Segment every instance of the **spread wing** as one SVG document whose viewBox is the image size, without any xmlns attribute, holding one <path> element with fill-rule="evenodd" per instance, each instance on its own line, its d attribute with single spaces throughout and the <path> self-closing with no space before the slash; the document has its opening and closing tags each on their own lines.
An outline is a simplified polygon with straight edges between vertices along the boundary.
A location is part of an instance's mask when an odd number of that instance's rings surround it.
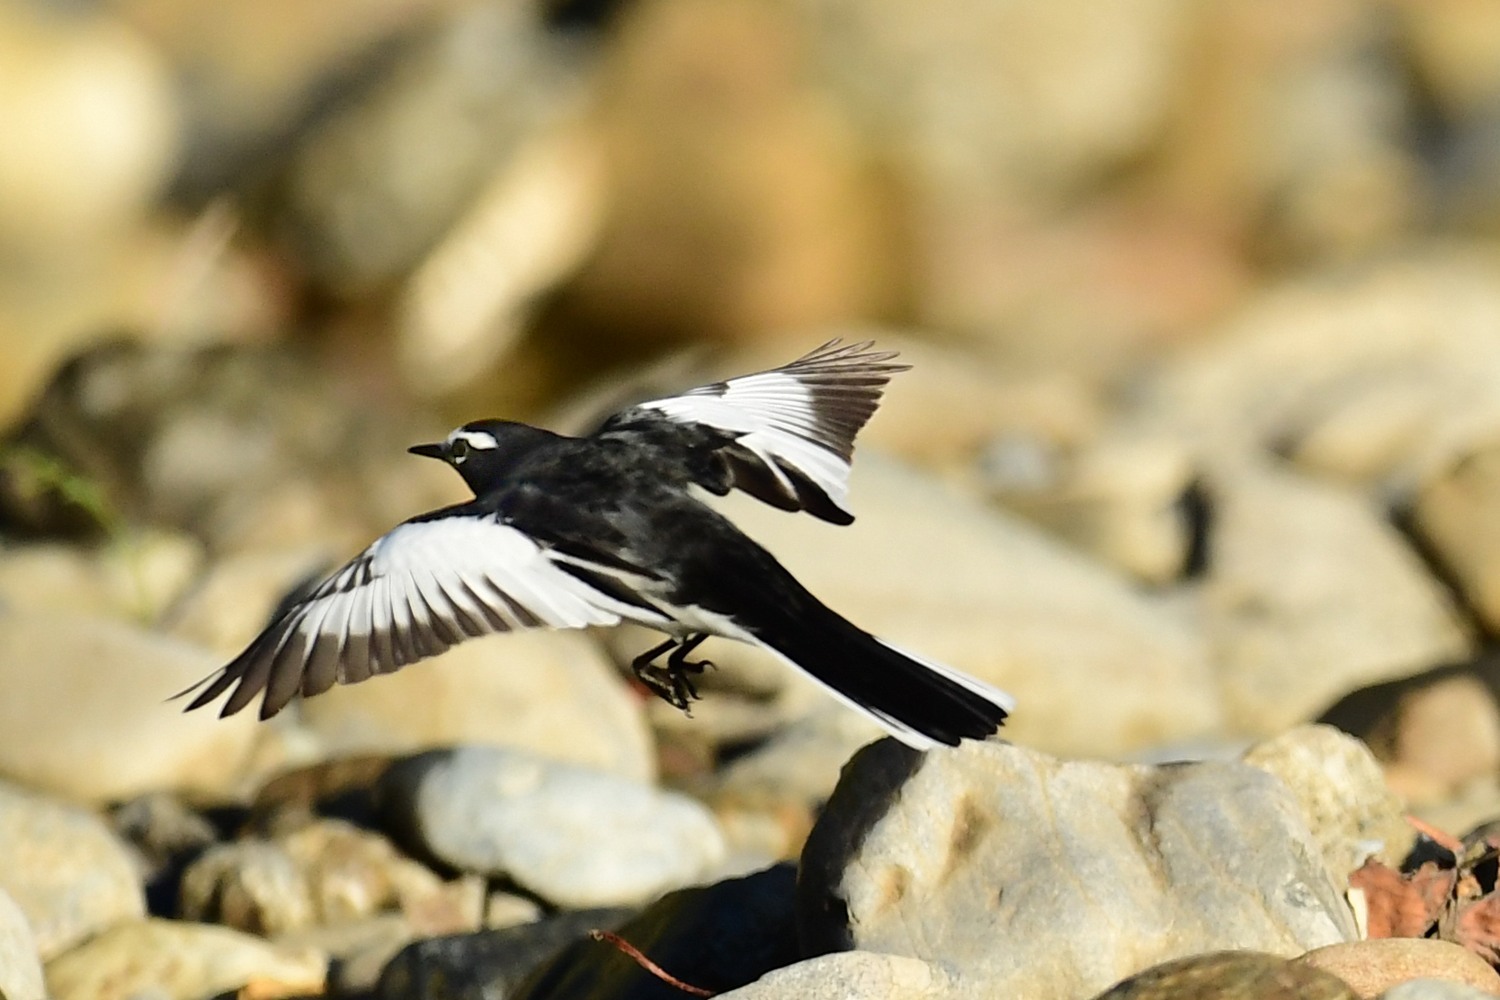
<svg viewBox="0 0 1500 1000">
<path fill-rule="evenodd" d="M 675 423 L 703 431 L 727 467 L 731 484 L 782 510 L 805 510 L 831 523 L 848 524 L 854 519 L 845 507 L 854 439 L 874 412 L 889 378 L 910 366 L 892 363 L 895 353 L 872 350 L 872 341 L 845 345 L 836 339 L 784 366 L 689 390 L 681 395 L 643 403 L 612 418 L 604 430 L 624 427 L 644 417 L 664 417 Z"/>
<path fill-rule="evenodd" d="M 298 693 L 315 696 L 337 683 L 354 683 L 437 654 L 469 638 L 527 627 L 575 628 L 617 624 L 623 617 L 650 622 L 651 606 L 632 600 L 627 573 L 546 547 L 492 513 L 467 513 L 463 506 L 405 522 L 381 538 L 280 615 L 233 661 L 181 695 L 205 685 L 186 709 L 199 709 L 234 687 L 220 714 L 227 716 L 241 710 L 262 690 L 261 718 L 273 716 Z"/>
</svg>

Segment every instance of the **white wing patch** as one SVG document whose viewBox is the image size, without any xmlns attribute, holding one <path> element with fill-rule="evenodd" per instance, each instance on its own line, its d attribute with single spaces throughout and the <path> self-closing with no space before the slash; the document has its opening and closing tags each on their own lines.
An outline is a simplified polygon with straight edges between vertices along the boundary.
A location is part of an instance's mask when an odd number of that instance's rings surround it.
<svg viewBox="0 0 1500 1000">
<path fill-rule="evenodd" d="M 870 344 L 841 345 L 835 340 L 786 366 L 691 390 L 678 396 L 642 403 L 641 408 L 660 412 L 676 422 L 704 425 L 736 436 L 735 447 L 753 459 L 772 480 L 761 490 L 744 481 L 737 484 L 769 502 L 792 509 L 816 509 L 820 504 L 808 494 L 806 483 L 818 489 L 844 519 L 852 519 L 845 508 L 854 438 L 873 413 L 888 379 L 906 366 L 891 363 L 892 353 L 870 351 Z"/>
<path fill-rule="evenodd" d="M 524 533 L 491 516 L 457 515 L 404 523 L 383 536 L 275 622 L 237 658 L 211 678 L 189 708 L 200 707 L 235 685 L 223 714 L 236 712 L 263 690 L 262 718 L 275 713 L 298 692 L 318 694 L 336 683 L 352 683 L 441 652 L 470 637 L 528 627 L 578 628 L 619 624 L 623 617 L 653 625 L 650 613 L 601 591 L 560 566 L 554 555 Z"/>
</svg>

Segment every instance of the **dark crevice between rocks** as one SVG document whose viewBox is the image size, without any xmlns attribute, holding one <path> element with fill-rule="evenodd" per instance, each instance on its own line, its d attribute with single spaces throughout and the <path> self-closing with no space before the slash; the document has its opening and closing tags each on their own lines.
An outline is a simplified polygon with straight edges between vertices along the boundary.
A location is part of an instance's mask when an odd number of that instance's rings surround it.
<svg viewBox="0 0 1500 1000">
<path fill-rule="evenodd" d="M 1185 581 L 1200 579 L 1206 575 L 1211 565 L 1211 537 L 1214 524 L 1214 512 L 1210 493 L 1201 478 L 1195 478 L 1188 484 L 1175 503 L 1176 512 L 1182 524 L 1186 538 L 1186 544 L 1180 578 Z"/>
<path fill-rule="evenodd" d="M 794 963 L 800 958 L 795 927 L 795 867 L 787 861 L 746 876 L 670 893 L 615 929 L 616 935 L 680 981 L 717 995 L 747 984 L 773 970 Z M 576 940 L 535 970 L 508 1000 L 586 1000 L 604 996 L 648 1000 L 682 1000 L 687 994 L 645 969 L 611 940 Z"/>
<path fill-rule="evenodd" d="M 632 4 L 632 0 L 543 0 L 541 7 L 543 23 L 548 29 L 570 35 L 582 35 L 609 29 Z"/>
<path fill-rule="evenodd" d="M 1477 634 L 1485 638 L 1487 646 L 1494 646 L 1499 638 L 1487 627 L 1482 616 L 1468 597 L 1463 586 L 1446 561 L 1416 524 L 1415 508 L 1411 502 L 1391 505 L 1388 511 L 1388 521 L 1405 540 L 1409 548 L 1423 564 L 1428 573 L 1444 590 L 1450 603 Z"/>
</svg>

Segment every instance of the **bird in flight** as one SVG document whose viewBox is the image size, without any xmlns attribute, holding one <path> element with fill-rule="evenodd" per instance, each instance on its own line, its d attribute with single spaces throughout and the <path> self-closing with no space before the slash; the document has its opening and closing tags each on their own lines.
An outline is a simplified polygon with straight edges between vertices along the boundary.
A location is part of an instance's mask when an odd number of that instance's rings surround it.
<svg viewBox="0 0 1500 1000">
<path fill-rule="evenodd" d="M 274 716 L 299 692 L 304 697 L 399 669 L 474 637 L 530 627 L 579 628 L 636 622 L 669 637 L 633 660 L 633 672 L 648 688 L 682 710 L 697 696 L 693 679 L 708 663 L 687 658 L 713 634 L 763 647 L 918 749 L 992 735 L 1014 706 L 1008 694 L 944 665 L 898 649 L 849 622 L 812 595 L 771 554 L 691 493 L 692 485 L 721 496 L 736 488 L 785 511 L 803 511 L 839 526 L 853 522 L 845 500 L 854 438 L 876 409 L 885 383 L 909 366 L 892 363 L 896 354 L 835 340 L 788 364 L 626 408 L 587 436 L 570 437 L 516 422 L 488 420 L 465 424 L 440 443 L 413 446 L 410 452 L 450 463 L 475 495 L 473 500 L 413 517 L 390 531 L 307 594 L 284 608 L 238 657 L 181 695 L 197 693 L 186 710 L 199 709 L 229 691 L 221 715 L 235 714 L 261 694 L 260 717 Z"/>
</svg>

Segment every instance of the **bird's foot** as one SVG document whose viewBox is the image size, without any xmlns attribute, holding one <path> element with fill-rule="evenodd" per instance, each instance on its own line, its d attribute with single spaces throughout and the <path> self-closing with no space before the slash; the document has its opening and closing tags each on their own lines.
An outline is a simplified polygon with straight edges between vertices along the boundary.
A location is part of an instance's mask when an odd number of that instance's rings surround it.
<svg viewBox="0 0 1500 1000">
<path fill-rule="evenodd" d="M 646 688 L 666 702 L 690 715 L 690 702 L 698 698 L 696 688 L 682 673 L 661 667 L 652 666 L 642 671 L 637 672 L 637 676 Z"/>
<path fill-rule="evenodd" d="M 713 664 L 709 661 L 687 661 L 687 655 L 708 637 L 704 634 L 698 634 L 681 641 L 670 639 L 638 656 L 632 662 L 632 669 L 639 681 L 649 690 L 686 714 L 691 715 L 690 703 L 701 698 L 689 675 L 701 673 Z M 655 659 L 669 650 L 666 666 L 654 664 Z"/>
<path fill-rule="evenodd" d="M 704 670 L 715 667 L 713 662 L 706 659 L 695 661 L 687 661 L 687 655 L 708 637 L 703 634 L 699 634 L 686 641 L 672 650 L 667 659 L 667 666 L 669 671 L 675 673 L 683 673 L 702 674 Z"/>
</svg>

